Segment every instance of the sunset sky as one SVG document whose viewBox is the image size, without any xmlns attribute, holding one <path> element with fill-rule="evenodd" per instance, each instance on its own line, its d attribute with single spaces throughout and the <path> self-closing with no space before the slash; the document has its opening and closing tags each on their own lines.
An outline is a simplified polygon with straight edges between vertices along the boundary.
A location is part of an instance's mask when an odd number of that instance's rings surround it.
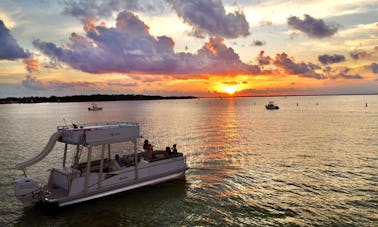
<svg viewBox="0 0 378 227">
<path fill-rule="evenodd" d="M 358 94 L 378 93 L 378 0 L 358 0 L 333 1 L 325 0 L 301 1 L 269 0 L 149 0 L 56 0 L 0 0 L 0 98 L 10 97 L 91 94 L 115 94 L 176 95 L 190 95 L 202 97 L 212 97 L 234 95 L 310 95 L 350 93 Z"/>
</svg>

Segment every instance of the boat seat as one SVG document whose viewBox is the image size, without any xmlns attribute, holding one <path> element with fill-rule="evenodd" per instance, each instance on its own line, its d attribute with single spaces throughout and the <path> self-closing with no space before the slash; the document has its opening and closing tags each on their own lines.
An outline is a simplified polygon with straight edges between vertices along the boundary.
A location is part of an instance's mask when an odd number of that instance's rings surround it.
<svg viewBox="0 0 378 227">
<path fill-rule="evenodd" d="M 99 172 L 100 170 L 100 164 L 101 160 L 93 160 L 95 161 L 91 161 L 91 165 L 90 170 L 92 172 Z M 108 158 L 104 158 L 103 167 L 103 172 L 107 172 L 111 166 L 111 160 Z M 85 172 L 86 167 L 87 163 L 88 162 L 83 162 L 85 163 L 79 163 L 77 169 L 81 171 L 81 172 Z"/>
</svg>

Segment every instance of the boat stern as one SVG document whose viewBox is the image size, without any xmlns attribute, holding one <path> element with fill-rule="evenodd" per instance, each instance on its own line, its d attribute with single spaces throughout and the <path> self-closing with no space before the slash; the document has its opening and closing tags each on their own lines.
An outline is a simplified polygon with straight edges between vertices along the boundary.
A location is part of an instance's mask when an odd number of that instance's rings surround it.
<svg viewBox="0 0 378 227">
<path fill-rule="evenodd" d="M 32 206 L 37 202 L 41 200 L 39 195 L 42 193 L 40 188 L 38 187 L 38 183 L 37 181 L 30 178 L 24 177 L 17 180 L 16 179 L 15 194 L 16 198 L 22 202 L 24 207 L 28 207 Z"/>
</svg>

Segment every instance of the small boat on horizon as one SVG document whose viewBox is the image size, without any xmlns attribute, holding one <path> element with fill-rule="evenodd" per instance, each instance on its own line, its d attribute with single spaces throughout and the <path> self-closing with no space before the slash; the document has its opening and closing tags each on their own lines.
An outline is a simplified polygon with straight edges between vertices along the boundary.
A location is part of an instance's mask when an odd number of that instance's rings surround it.
<svg viewBox="0 0 378 227">
<path fill-rule="evenodd" d="M 270 101 L 266 106 L 265 104 L 266 109 L 271 110 L 278 110 L 279 108 L 279 106 L 275 105 L 273 101 Z"/>
<path fill-rule="evenodd" d="M 172 148 L 168 147 L 164 150 L 144 150 L 138 152 L 137 141 L 140 137 L 139 124 L 127 122 L 121 123 L 82 124 L 78 124 L 71 126 L 58 126 L 56 131 L 40 154 L 30 160 L 16 164 L 15 168 L 23 171 L 24 177 L 16 180 L 15 191 L 16 197 L 22 202 L 24 207 L 30 207 L 38 204 L 43 205 L 53 204 L 59 207 L 86 201 L 170 180 L 183 177 L 187 169 L 186 158 L 182 153 L 177 152 L 176 143 Z M 26 168 L 43 160 L 53 149 L 57 141 L 64 144 L 64 149 L 62 153 L 62 165 L 51 168 L 46 186 L 39 187 L 38 181 L 26 176 Z"/>
<path fill-rule="evenodd" d="M 99 111 L 103 109 L 103 107 L 98 107 L 97 104 L 92 104 L 92 106 L 90 107 L 88 107 L 88 111 Z"/>
</svg>

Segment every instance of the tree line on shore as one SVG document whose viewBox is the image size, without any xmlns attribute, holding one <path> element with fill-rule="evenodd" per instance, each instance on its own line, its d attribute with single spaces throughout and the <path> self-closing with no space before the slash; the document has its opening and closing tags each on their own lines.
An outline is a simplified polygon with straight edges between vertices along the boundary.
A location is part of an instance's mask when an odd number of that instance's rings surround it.
<svg viewBox="0 0 378 227">
<path fill-rule="evenodd" d="M 107 94 L 95 94 L 91 95 L 80 95 L 66 96 L 58 97 L 60 96 L 41 97 L 37 96 L 23 97 L 9 97 L 0 99 L 0 104 L 23 103 L 46 103 L 48 102 L 52 103 L 61 102 L 83 102 L 106 101 L 113 101 L 136 100 L 148 100 L 171 99 L 191 99 L 197 97 L 189 96 L 166 96 L 144 95 L 122 94 L 105 95 Z"/>
</svg>

